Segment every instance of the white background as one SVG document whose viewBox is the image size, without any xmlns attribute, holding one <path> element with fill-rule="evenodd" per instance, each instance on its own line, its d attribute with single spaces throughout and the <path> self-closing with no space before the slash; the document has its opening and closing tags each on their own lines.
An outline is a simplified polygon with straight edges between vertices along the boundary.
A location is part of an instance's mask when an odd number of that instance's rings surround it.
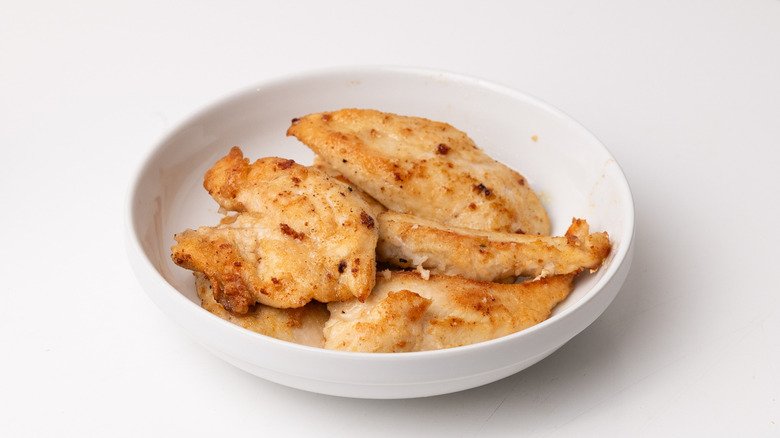
<svg viewBox="0 0 780 438">
<path fill-rule="evenodd" d="M 221 1 L 46 2 L 5 0 L 0 8 L 0 221 L 0 436 L 454 436 L 458 437 L 657 436 L 780 436 L 780 286 L 778 280 L 780 157 L 780 0 L 706 1 L 568 1 L 520 2 L 404 1 L 382 2 L 337 1 L 253 2 Z M 555 105 L 582 123 L 605 143 L 626 172 L 635 198 L 637 218 L 636 256 L 625 287 L 600 319 L 549 358 L 512 377 L 481 388 L 434 398 L 393 401 L 351 400 L 311 394 L 263 381 L 224 363 L 194 343 L 150 302 L 130 272 L 123 242 L 125 196 L 134 171 L 154 145 L 176 125 L 213 101 L 268 79 L 323 67 L 378 64 L 433 68 L 476 76 L 516 88 Z"/>
</svg>

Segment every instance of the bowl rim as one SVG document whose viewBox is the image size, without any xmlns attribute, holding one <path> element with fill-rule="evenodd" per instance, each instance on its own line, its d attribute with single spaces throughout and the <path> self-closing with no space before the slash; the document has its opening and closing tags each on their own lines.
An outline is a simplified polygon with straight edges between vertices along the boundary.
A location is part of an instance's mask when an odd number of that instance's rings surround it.
<svg viewBox="0 0 780 438">
<path fill-rule="evenodd" d="M 622 168 L 604 143 L 578 121 L 558 108 L 528 93 L 500 83 L 461 73 L 432 68 L 385 65 L 357 65 L 353 66 L 339 66 L 305 70 L 271 77 L 222 97 L 196 111 L 192 112 L 163 134 L 133 170 L 124 201 L 125 209 L 124 216 L 127 253 L 139 281 L 142 275 L 151 275 L 157 292 L 168 294 L 174 300 L 180 300 L 203 318 L 234 332 L 241 337 L 306 354 L 314 353 L 321 357 L 367 361 L 408 361 L 415 358 L 450 357 L 467 354 L 474 350 L 492 349 L 504 343 L 520 340 L 557 325 L 571 314 L 579 312 L 598 296 L 615 276 L 633 248 L 635 229 L 635 213 L 634 200 L 628 181 Z M 143 248 L 134 216 L 136 200 L 142 183 L 142 176 L 146 174 L 166 144 L 180 132 L 200 119 L 250 95 L 292 83 L 320 79 L 327 77 L 352 77 L 360 75 L 396 75 L 443 80 L 489 89 L 512 98 L 527 101 L 556 117 L 564 120 L 600 147 L 602 151 L 614 164 L 621 199 L 625 200 L 623 211 L 627 225 L 621 236 L 621 245 L 612 257 L 612 265 L 591 288 L 587 293 L 566 309 L 529 328 L 491 340 L 447 349 L 397 353 L 373 353 L 341 351 L 303 345 L 281 340 L 246 329 L 210 313 L 183 295 L 159 273 Z M 147 283 L 141 283 L 142 287 L 148 295 L 152 293 Z"/>
</svg>

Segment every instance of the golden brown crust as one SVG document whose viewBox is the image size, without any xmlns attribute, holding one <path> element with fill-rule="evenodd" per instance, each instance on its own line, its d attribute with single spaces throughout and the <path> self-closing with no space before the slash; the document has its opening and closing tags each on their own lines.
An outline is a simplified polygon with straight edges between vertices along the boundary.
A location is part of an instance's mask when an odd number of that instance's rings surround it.
<svg viewBox="0 0 780 438">
<path fill-rule="evenodd" d="M 464 133 L 447 124 L 421 118 L 401 116 L 372 110 L 346 109 L 340 111 L 311 114 L 294 120 L 286 134 L 296 137 L 309 147 L 335 170 L 390 209 L 434 220 L 449 225 L 484 230 L 543 235 L 549 234 L 549 219 L 540 201 L 523 176 L 489 157 Z"/>
<path fill-rule="evenodd" d="M 379 236 L 377 255 L 379 261 L 391 263 L 404 268 L 415 268 L 419 265 L 435 274 L 458 275 L 482 281 L 499 281 L 516 276 L 535 277 L 541 275 L 566 274 L 586 269 L 596 270 L 610 252 L 609 236 L 604 232 L 589 234 L 589 226 L 585 220 L 574 218 L 564 237 L 535 236 L 473 230 L 448 226 L 420 218 L 388 210 L 378 216 Z"/>
<path fill-rule="evenodd" d="M 315 347 L 322 347 L 324 343 L 323 331 L 324 325 L 330 315 L 324 303 L 312 302 L 303 307 L 294 309 L 279 309 L 259 304 L 252 306 L 248 311 L 241 315 L 229 312 L 215 299 L 216 292 L 212 283 L 201 273 L 195 273 L 196 283 L 196 289 L 203 308 L 219 317 L 246 329 L 282 340 Z"/>
<path fill-rule="evenodd" d="M 552 276 L 518 284 L 504 284 L 475 281 L 456 276 L 431 275 L 427 280 L 417 272 L 396 271 L 379 273 L 374 291 L 363 304 L 355 300 L 327 305 L 332 315 L 325 327 L 325 348 L 351 351 L 374 352 L 393 352 L 431 350 L 455 347 L 490 340 L 528 328 L 548 318 L 552 309 L 571 292 L 574 274 Z"/>
<path fill-rule="evenodd" d="M 210 227 L 200 227 L 201 232 L 191 230 L 187 230 L 174 236 L 177 243 L 172 249 L 172 259 L 177 265 L 203 274 L 212 284 L 214 297 L 218 302 L 222 303 L 227 310 L 240 314 L 247 313 L 249 309 L 256 301 L 252 291 L 246 286 L 247 282 L 257 281 L 256 275 L 246 269 L 242 269 L 246 263 L 239 250 L 227 234 L 221 235 L 209 232 Z"/>
<path fill-rule="evenodd" d="M 237 147 L 207 172 L 204 184 L 222 208 L 240 212 L 226 218 L 217 226 L 187 230 L 174 236 L 177 243 L 172 249 L 172 257 L 175 263 L 188 269 L 202 272 L 215 284 L 216 298 L 227 309 L 236 313 L 243 313 L 256 302 L 281 308 L 302 306 L 312 300 L 323 302 L 366 298 L 373 287 L 375 275 L 375 247 L 378 234 L 375 223 L 376 208 L 351 191 L 349 186 L 318 171 L 281 158 L 263 158 L 250 165 Z"/>
<path fill-rule="evenodd" d="M 354 351 L 369 352 L 396 352 L 419 351 L 422 347 L 421 342 L 423 338 L 421 319 L 432 301 L 413 292 L 406 290 L 388 292 L 384 299 L 379 300 L 372 306 L 367 306 L 361 314 L 360 319 L 352 322 L 348 336 L 337 336 L 337 325 L 331 325 L 329 332 L 332 337 L 326 348 Z"/>
</svg>

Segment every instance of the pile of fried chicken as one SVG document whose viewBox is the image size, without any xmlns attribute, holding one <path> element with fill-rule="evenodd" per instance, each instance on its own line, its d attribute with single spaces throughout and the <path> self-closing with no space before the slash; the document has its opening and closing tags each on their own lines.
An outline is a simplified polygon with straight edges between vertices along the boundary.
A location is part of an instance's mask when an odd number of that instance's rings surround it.
<svg viewBox="0 0 780 438">
<path fill-rule="evenodd" d="M 607 232 L 590 233 L 586 220 L 574 218 L 564 236 L 550 236 L 550 221 L 539 198 L 522 175 L 486 155 L 466 134 L 445 123 L 370 110 L 346 109 L 294 118 L 286 134 L 295 137 L 315 152 L 314 164 L 308 167 L 285 158 L 267 157 L 251 163 L 237 146 L 205 173 L 204 186 L 225 215 L 219 224 L 176 233 L 171 257 L 176 264 L 194 272 L 197 292 L 205 309 L 246 329 L 287 341 L 330 349 L 366 352 L 402 352 L 443 349 L 485 341 L 523 330 L 548 318 L 553 308 L 572 291 L 575 276 L 585 270 L 596 271 L 610 252 L 611 246 Z"/>
</svg>

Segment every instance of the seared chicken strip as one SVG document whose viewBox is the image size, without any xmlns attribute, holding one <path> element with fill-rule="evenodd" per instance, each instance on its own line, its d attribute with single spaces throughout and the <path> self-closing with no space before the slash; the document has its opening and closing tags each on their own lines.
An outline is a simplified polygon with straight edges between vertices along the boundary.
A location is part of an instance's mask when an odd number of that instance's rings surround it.
<svg viewBox="0 0 780 438">
<path fill-rule="evenodd" d="M 339 111 L 313 114 L 294 119 L 286 134 L 296 137 L 321 157 L 336 171 L 390 209 L 437 221 L 448 225 L 474 229 L 538 235 L 549 234 L 549 219 L 538 197 L 522 175 L 489 157 L 464 133 L 447 124 L 416 117 L 408 117 L 371 110 L 346 109 Z"/>
<path fill-rule="evenodd" d="M 378 201 L 365 192 L 363 191 L 353 184 L 339 172 L 333 168 L 319 156 L 315 155 L 313 161 L 312 167 L 317 169 L 325 173 L 331 177 L 343 182 L 351 186 L 353 192 L 359 196 L 372 207 L 372 212 L 377 215 L 388 209 Z"/>
<path fill-rule="evenodd" d="M 418 272 L 398 271 L 384 271 L 378 275 L 375 288 L 365 302 L 353 301 L 327 304 L 332 315 L 325 326 L 325 348 L 360 352 L 406 352 L 450 348 L 490 340 L 528 328 L 548 318 L 553 308 L 571 292 L 574 274 L 547 277 L 517 284 L 504 284 L 475 281 L 456 276 L 432 275 L 426 280 Z"/>
<path fill-rule="evenodd" d="M 373 202 L 368 202 L 367 209 L 361 200 L 353 201 L 355 191 L 362 199 L 365 195 L 353 187 L 346 178 L 340 176 L 322 163 L 314 166 L 302 166 L 292 160 L 273 157 L 261 158 L 251 165 L 239 147 L 233 147 L 227 155 L 215 163 L 204 175 L 204 187 L 218 204 L 226 211 L 266 213 L 282 208 L 299 207 L 303 202 L 329 210 L 340 209 L 341 200 L 348 199 L 348 203 L 355 202 L 361 205 L 348 207 L 360 207 L 372 216 L 376 216 L 386 208 Z M 317 200 L 317 195 L 321 192 L 334 196 L 332 203 L 328 198 Z M 321 214 L 319 210 L 312 210 L 311 215 Z M 369 197 L 362 201 L 371 201 Z"/>
<path fill-rule="evenodd" d="M 578 272 L 583 269 L 597 270 L 610 251 L 609 237 L 606 232 L 589 234 L 589 224 L 584 220 L 575 218 L 564 236 L 556 237 L 469 230 L 464 228 L 450 227 L 428 220 L 388 210 L 378 216 L 379 236 L 377 251 L 378 260 L 406 268 L 415 268 L 419 266 L 435 274 L 458 275 L 481 281 L 499 281 L 518 276 L 533 277 Z"/>
<path fill-rule="evenodd" d="M 279 309 L 261 304 L 257 304 L 250 308 L 245 315 L 237 315 L 227 311 L 221 304 L 216 301 L 212 283 L 201 272 L 195 273 L 197 292 L 203 308 L 217 316 L 239 326 L 252 331 L 286 341 L 314 347 L 322 347 L 324 343 L 323 331 L 325 323 L 330 316 L 325 304 L 313 301 L 303 307 L 292 309 Z"/>
<path fill-rule="evenodd" d="M 312 300 L 324 302 L 366 298 L 375 284 L 375 248 L 378 235 L 374 219 L 376 208 L 354 193 L 349 186 L 317 170 L 280 158 L 263 158 L 250 165 L 238 148 L 233 148 L 227 156 L 220 160 L 207 172 L 204 185 L 223 209 L 239 211 L 237 215 L 227 217 L 217 226 L 185 231 L 174 236 L 177 243 L 172 249 L 172 257 L 175 263 L 188 269 L 203 272 L 214 286 L 215 298 L 229 311 L 242 315 L 256 302 L 280 308 L 300 307 Z"/>
</svg>

